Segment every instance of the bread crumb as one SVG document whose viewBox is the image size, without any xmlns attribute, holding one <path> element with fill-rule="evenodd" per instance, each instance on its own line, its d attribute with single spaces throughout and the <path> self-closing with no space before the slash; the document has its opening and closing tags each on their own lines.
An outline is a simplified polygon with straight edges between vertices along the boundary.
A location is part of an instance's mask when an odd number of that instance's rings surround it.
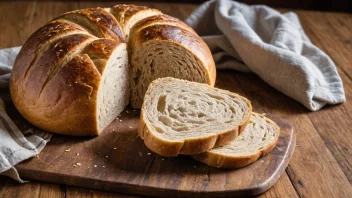
<svg viewBox="0 0 352 198">
<path fill-rule="evenodd" d="M 105 166 L 103 166 L 101 167 L 105 168 Z"/>
<path fill-rule="evenodd" d="M 151 153 L 147 153 L 147 155 L 151 155 Z"/>
<path fill-rule="evenodd" d="M 118 148 L 115 147 L 112 149 L 116 150 Z"/>
<path fill-rule="evenodd" d="M 74 167 L 80 167 L 81 165 L 81 163 L 77 162 L 78 163 L 71 165 Z"/>
<path fill-rule="evenodd" d="M 65 152 L 70 152 L 71 150 L 70 149 L 66 149 Z"/>
<path fill-rule="evenodd" d="M 129 126 L 130 129 L 132 129 L 132 126 Z"/>
<path fill-rule="evenodd" d="M 105 158 L 108 158 L 108 156 L 105 156 Z"/>
<path fill-rule="evenodd" d="M 122 123 L 122 120 L 119 120 L 120 123 Z"/>
<path fill-rule="evenodd" d="M 126 112 L 127 113 L 128 113 L 127 109 Z"/>
<path fill-rule="evenodd" d="M 79 153 L 75 154 L 78 156 L 79 156 Z"/>
<path fill-rule="evenodd" d="M 115 130 L 116 129 L 111 130 L 114 132 Z"/>
<path fill-rule="evenodd" d="M 162 161 L 164 161 L 164 158 L 162 158 Z"/>
<path fill-rule="evenodd" d="M 94 165 L 95 169 L 97 166 L 98 165 Z"/>
</svg>

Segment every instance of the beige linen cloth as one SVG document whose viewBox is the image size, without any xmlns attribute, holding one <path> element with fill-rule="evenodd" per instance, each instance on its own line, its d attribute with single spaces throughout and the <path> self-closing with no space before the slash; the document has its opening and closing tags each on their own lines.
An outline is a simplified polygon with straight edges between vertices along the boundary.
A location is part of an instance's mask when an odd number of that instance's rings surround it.
<svg viewBox="0 0 352 198">
<path fill-rule="evenodd" d="M 22 183 L 25 182 L 19 176 L 17 171 L 14 167 L 15 165 L 40 153 L 50 139 L 52 135 L 50 133 L 44 132 L 38 129 L 34 128 L 29 129 L 25 131 L 21 132 L 7 114 L 5 110 L 5 105 L 4 100 L 0 99 L 0 174 L 9 176 Z M 11 69 L 14 61 L 21 47 L 16 47 L 0 50 L 0 90 L 6 92 L 8 91 L 8 82 L 10 75 Z"/>
<path fill-rule="evenodd" d="M 345 101 L 343 85 L 334 64 L 326 54 L 312 44 L 305 34 L 295 13 L 281 14 L 274 10 L 265 6 L 250 6 L 232 1 L 222 0 L 220 1 L 210 1 L 203 4 L 190 15 L 186 22 L 199 33 L 210 47 L 218 69 L 232 69 L 247 72 L 254 72 L 270 85 L 301 103 L 309 109 L 315 111 L 327 104 L 337 104 Z M 51 134 L 35 129 L 31 129 L 32 135 L 27 137 L 20 131 L 8 116 L 5 110 L 5 104 L 0 100 L 0 172 L 21 181 L 14 166 L 22 161 L 37 155 L 51 138 Z M 0 50 L 0 90 L 8 89 L 8 81 L 14 60 L 21 47 Z"/>
<path fill-rule="evenodd" d="M 340 77 L 333 62 L 329 56 L 312 44 L 306 35 L 300 24 L 298 16 L 292 12 L 281 14 L 275 10 L 263 5 L 248 6 L 248 5 L 228 0 L 212 0 L 203 4 L 192 13 L 185 21 L 189 25 L 205 40 L 211 50 L 218 69 L 227 68 L 247 72 L 253 72 L 273 87 L 290 97 L 301 103 L 307 108 L 313 111 L 319 110 L 327 104 L 337 104 L 345 101 L 345 96 L 342 82 Z"/>
</svg>

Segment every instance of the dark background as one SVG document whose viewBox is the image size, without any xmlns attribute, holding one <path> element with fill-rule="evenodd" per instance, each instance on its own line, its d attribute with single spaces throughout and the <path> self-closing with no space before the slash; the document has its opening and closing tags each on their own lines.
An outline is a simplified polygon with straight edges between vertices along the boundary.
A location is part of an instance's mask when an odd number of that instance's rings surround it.
<svg viewBox="0 0 352 198">
<path fill-rule="evenodd" d="M 347 12 L 352 13 L 352 0 L 239 0 L 239 2 L 250 4 L 264 4 L 272 7 L 279 8 L 287 8 L 296 9 L 313 10 L 330 11 Z M 194 3 L 201 3 L 207 0 L 172 0 L 166 1 L 168 0 L 138 0 L 144 2 L 171 2 Z M 101 1 L 99 2 L 107 1 L 119 3 L 121 1 L 115 0 L 89 0 L 92 1 Z M 134 1 L 125 0 L 123 2 L 132 2 Z M 80 0 L 83 2 L 86 0 Z M 70 0 L 65 0 L 68 1 Z"/>
</svg>

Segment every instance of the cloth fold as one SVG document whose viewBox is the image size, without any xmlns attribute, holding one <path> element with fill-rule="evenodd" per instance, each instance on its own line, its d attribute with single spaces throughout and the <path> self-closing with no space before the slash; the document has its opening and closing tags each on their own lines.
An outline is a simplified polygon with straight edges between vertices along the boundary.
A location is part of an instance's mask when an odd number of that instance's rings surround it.
<svg viewBox="0 0 352 198">
<path fill-rule="evenodd" d="M 23 132 L 21 132 L 8 115 L 5 109 L 5 105 L 4 101 L 0 97 L 0 174 L 8 176 L 22 183 L 26 182 L 20 178 L 17 171 L 14 166 L 19 163 L 23 161 L 39 154 L 46 144 L 50 139 L 52 135 L 48 133 L 35 128 L 31 128 Z M 0 50 L 0 90 L 8 89 L 8 83 L 11 70 L 14 61 L 21 47 L 16 47 Z"/>
<path fill-rule="evenodd" d="M 310 110 L 315 111 L 320 109 L 327 104 L 337 104 L 345 101 L 345 96 L 342 81 L 332 60 L 322 51 L 312 44 L 302 28 L 298 16 L 292 12 L 281 14 L 275 10 L 262 5 L 249 6 L 245 4 L 227 0 L 212 0 L 203 4 L 192 13 L 185 21 L 189 25 L 203 38 L 210 48 L 216 63 L 217 69 L 232 69 L 245 72 L 254 72 L 267 83 L 283 93 L 301 103 Z"/>
</svg>

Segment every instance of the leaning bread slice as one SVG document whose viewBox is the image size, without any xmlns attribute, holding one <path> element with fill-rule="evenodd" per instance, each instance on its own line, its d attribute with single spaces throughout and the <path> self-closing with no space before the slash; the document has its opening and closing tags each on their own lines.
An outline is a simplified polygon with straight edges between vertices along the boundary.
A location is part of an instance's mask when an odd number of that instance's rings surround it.
<svg viewBox="0 0 352 198">
<path fill-rule="evenodd" d="M 262 115 L 256 113 L 252 113 L 252 115 L 245 129 L 241 135 L 234 140 L 227 144 L 210 150 L 204 153 L 199 154 L 193 156 L 193 158 L 206 164 L 213 167 L 222 168 L 226 168 L 230 169 L 235 168 L 240 168 L 250 164 L 256 161 L 260 157 L 265 155 L 271 151 L 275 146 L 277 142 L 280 132 L 280 128 L 276 123 Z"/>
<path fill-rule="evenodd" d="M 252 109 L 250 101 L 243 97 L 234 93 L 212 87 L 206 84 L 199 83 L 167 77 L 155 80 L 150 85 L 146 93 L 141 111 L 141 116 L 139 130 L 139 134 L 148 148 L 158 154 L 165 156 L 176 156 L 180 154 L 191 155 L 202 153 L 212 148 L 226 144 L 237 137 L 245 127 L 250 117 Z"/>
</svg>

